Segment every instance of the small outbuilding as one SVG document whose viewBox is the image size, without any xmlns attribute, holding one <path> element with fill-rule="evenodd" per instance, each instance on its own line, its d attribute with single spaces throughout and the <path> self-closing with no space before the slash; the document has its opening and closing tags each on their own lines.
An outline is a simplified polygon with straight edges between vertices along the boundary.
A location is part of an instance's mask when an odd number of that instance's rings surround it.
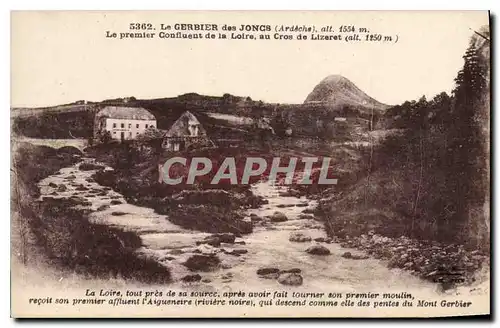
<svg viewBox="0 0 500 328">
<path fill-rule="evenodd" d="M 172 125 L 165 133 L 163 140 L 162 147 L 163 149 L 171 151 L 179 151 L 190 148 L 208 146 L 212 146 L 213 142 L 208 138 L 207 133 L 198 119 L 190 111 L 185 111 Z"/>
</svg>

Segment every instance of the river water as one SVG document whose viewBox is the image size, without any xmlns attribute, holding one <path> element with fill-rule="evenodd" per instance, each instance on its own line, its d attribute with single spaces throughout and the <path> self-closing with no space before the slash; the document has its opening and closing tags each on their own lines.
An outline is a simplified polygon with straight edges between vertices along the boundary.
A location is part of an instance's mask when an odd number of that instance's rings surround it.
<svg viewBox="0 0 500 328">
<path fill-rule="evenodd" d="M 95 171 L 79 171 L 78 164 L 62 169 L 56 174 L 48 177 L 40 182 L 41 197 L 67 197 L 76 196 L 84 198 L 90 202 L 93 211 L 90 215 L 90 221 L 119 227 L 124 230 L 137 232 L 144 245 L 137 251 L 142 255 L 150 257 L 166 265 L 171 269 L 174 281 L 173 286 L 208 289 L 219 288 L 231 290 L 276 288 L 301 291 L 322 290 L 328 289 L 335 292 L 402 291 L 436 296 L 438 286 L 398 269 L 389 269 L 383 261 L 371 258 L 362 260 L 347 259 L 342 257 L 343 252 L 360 253 L 355 250 L 343 248 L 337 243 L 320 243 L 331 251 L 331 255 L 322 256 L 307 254 L 304 249 L 318 243 L 314 241 L 300 243 L 289 241 L 290 232 L 300 232 L 313 238 L 326 237 L 322 223 L 310 218 L 298 218 L 304 209 L 315 207 L 315 202 L 302 197 L 282 197 L 282 187 L 263 182 L 253 185 L 252 190 L 255 195 L 261 195 L 270 202 L 259 209 L 248 210 L 248 215 L 254 213 L 261 217 L 271 215 L 278 210 L 288 216 L 288 221 L 277 223 L 267 222 L 254 226 L 254 232 L 237 239 L 235 244 L 222 244 L 220 248 L 195 244 L 211 234 L 182 228 L 170 222 L 167 216 L 154 213 L 152 209 L 128 204 L 120 194 L 89 179 Z M 201 272 L 202 282 L 185 284 L 179 279 L 191 273 L 182 263 L 194 253 L 215 254 L 221 259 L 220 269 L 210 272 Z M 285 269 L 299 268 L 303 279 L 303 286 L 281 286 L 277 280 L 260 278 L 256 273 L 257 269 L 266 267 Z M 222 248 L 228 251 L 235 249 L 244 249 L 249 252 L 238 257 L 221 251 Z M 67 190 L 54 192 L 57 188 L 52 184 L 65 185 Z M 82 184 L 87 190 L 80 190 Z M 83 159 L 89 163 L 93 160 Z"/>
</svg>

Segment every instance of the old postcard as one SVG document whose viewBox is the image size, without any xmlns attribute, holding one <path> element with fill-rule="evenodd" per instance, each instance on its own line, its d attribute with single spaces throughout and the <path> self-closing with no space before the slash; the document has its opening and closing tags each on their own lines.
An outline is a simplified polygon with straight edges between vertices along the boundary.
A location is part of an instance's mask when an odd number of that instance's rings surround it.
<svg viewBox="0 0 500 328">
<path fill-rule="evenodd" d="M 273 11 L 250 12 L 170 11 L 119 12 L 17 11 L 11 13 L 11 315 L 16 318 L 67 317 L 439 317 L 490 314 L 490 38 L 488 11 L 425 12 Z"/>
</svg>

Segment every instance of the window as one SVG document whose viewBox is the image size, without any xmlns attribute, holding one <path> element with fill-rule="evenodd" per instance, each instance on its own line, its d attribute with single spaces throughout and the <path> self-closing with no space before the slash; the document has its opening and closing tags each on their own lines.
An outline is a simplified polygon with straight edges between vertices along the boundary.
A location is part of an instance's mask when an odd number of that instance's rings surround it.
<svg viewBox="0 0 500 328">
<path fill-rule="evenodd" d="M 129 136 L 131 139 L 132 135 L 132 132 L 129 132 Z"/>
<path fill-rule="evenodd" d="M 145 124 L 145 128 L 148 128 L 148 124 Z"/>
<path fill-rule="evenodd" d="M 116 135 L 116 131 L 112 131 L 114 132 L 112 133 Z"/>
<path fill-rule="evenodd" d="M 125 124 L 123 123 L 121 123 L 121 128 L 124 128 L 125 126 Z"/>
<path fill-rule="evenodd" d="M 150 125 L 151 128 L 155 128 L 155 125 L 153 124 Z"/>
<path fill-rule="evenodd" d="M 136 128 L 139 128 L 139 124 L 136 124 Z"/>
<path fill-rule="evenodd" d="M 116 128 L 117 124 L 115 123 L 113 123 L 113 128 Z"/>
<path fill-rule="evenodd" d="M 131 128 L 132 124 L 129 123 L 128 126 L 128 128 Z"/>
</svg>

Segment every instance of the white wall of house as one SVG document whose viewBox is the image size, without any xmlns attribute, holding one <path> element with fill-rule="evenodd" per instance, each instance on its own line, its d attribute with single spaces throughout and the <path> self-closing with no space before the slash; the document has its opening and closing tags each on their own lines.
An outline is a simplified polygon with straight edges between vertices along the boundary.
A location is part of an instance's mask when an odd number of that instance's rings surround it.
<svg viewBox="0 0 500 328">
<path fill-rule="evenodd" d="M 127 140 L 130 139 L 135 139 L 138 135 L 142 133 L 148 128 L 152 127 L 157 128 L 156 120 L 144 120 L 124 119 L 110 118 L 106 118 L 105 130 L 110 132 L 113 139 L 122 140 L 122 132 L 123 134 L 123 139 Z"/>
</svg>

